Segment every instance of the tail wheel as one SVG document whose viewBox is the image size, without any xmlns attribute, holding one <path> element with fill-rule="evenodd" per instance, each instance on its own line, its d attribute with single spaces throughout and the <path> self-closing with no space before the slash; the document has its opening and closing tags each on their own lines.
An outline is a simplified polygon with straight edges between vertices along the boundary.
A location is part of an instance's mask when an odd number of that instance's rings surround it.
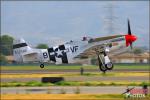
<svg viewBox="0 0 150 100">
<path fill-rule="evenodd" d="M 108 69 L 104 66 L 102 64 L 100 60 L 100 58 L 98 54 L 98 59 L 99 67 L 100 71 L 101 71 L 105 73 L 107 70 Z"/>
<path fill-rule="evenodd" d="M 112 70 L 113 68 L 113 64 L 114 63 L 110 62 L 106 64 L 105 63 L 105 67 L 109 70 Z"/>
<path fill-rule="evenodd" d="M 40 64 L 40 68 L 44 68 L 44 64 Z"/>
</svg>

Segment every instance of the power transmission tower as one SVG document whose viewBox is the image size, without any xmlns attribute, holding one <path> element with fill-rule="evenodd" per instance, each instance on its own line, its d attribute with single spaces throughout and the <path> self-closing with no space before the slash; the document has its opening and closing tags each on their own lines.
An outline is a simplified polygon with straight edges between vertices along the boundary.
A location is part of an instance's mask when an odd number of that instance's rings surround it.
<svg viewBox="0 0 150 100">
<path fill-rule="evenodd" d="M 110 2 L 109 4 L 104 7 L 106 11 L 106 15 L 104 17 L 104 29 L 107 31 L 105 31 L 107 35 L 114 34 L 116 31 L 116 25 L 115 21 L 117 18 L 115 15 L 115 10 L 114 12 L 115 8 L 117 8 L 114 3 L 115 2 Z"/>
</svg>

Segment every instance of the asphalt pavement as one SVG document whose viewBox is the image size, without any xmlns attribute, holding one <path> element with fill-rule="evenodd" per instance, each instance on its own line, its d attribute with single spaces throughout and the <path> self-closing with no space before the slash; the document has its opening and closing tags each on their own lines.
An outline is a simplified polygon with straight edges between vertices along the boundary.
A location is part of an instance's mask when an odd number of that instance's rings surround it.
<svg viewBox="0 0 150 100">
<path fill-rule="evenodd" d="M 48 87 L 2 87 L 1 90 L 1 94 L 28 94 L 30 93 L 35 94 L 42 93 L 57 94 L 66 94 L 64 93 L 70 94 L 74 94 L 78 92 L 78 93 L 83 94 L 121 94 L 126 91 L 127 87 L 125 86 L 114 86 L 116 87 L 112 86 L 89 86 L 91 87 L 87 86 L 77 86 L 79 87 L 75 86 L 50 86 Z M 141 87 L 134 87 L 137 88 L 143 88 Z"/>
<path fill-rule="evenodd" d="M 149 81 L 149 77 L 147 76 L 137 76 L 123 77 L 113 77 L 109 76 L 103 77 L 99 76 L 101 77 L 97 76 L 80 76 L 68 77 L 64 76 L 66 77 L 63 77 L 65 81 L 81 81 L 79 82 L 85 81 L 83 82 L 88 81 L 115 81 L 113 82 L 118 81 L 123 81 L 138 82 Z M 10 82 L 14 81 L 21 82 L 36 81 L 41 82 L 42 78 L 32 78 L 28 77 L 30 78 L 1 78 L 1 82 Z"/>
</svg>

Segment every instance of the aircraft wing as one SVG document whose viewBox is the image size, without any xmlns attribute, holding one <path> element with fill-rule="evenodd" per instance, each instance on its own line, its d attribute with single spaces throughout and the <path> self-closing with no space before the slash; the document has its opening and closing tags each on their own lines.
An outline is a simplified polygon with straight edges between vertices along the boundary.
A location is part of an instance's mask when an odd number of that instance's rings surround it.
<svg viewBox="0 0 150 100">
<path fill-rule="evenodd" d="M 125 35 L 115 35 L 113 36 L 101 37 L 97 38 L 93 38 L 88 41 L 88 45 L 90 45 L 86 48 L 84 49 L 86 50 L 82 50 L 84 51 L 75 57 L 76 58 L 87 58 L 92 56 L 96 56 L 96 50 L 95 52 L 96 49 L 101 50 L 103 50 L 104 46 L 105 48 L 106 46 L 111 44 L 112 46 L 112 43 L 105 42 L 108 40 L 121 37 Z"/>
<path fill-rule="evenodd" d="M 102 37 L 91 39 L 90 38 L 89 43 L 97 42 L 101 41 L 110 40 L 108 39 L 118 38 L 123 36 L 125 35 L 116 35 L 112 36 Z"/>
<path fill-rule="evenodd" d="M 102 44 L 101 45 L 97 45 L 89 48 L 90 49 L 87 49 L 75 57 L 76 58 L 87 58 L 92 56 L 96 56 L 96 52 L 95 49 L 98 48 L 102 48 L 103 47 Z"/>
</svg>

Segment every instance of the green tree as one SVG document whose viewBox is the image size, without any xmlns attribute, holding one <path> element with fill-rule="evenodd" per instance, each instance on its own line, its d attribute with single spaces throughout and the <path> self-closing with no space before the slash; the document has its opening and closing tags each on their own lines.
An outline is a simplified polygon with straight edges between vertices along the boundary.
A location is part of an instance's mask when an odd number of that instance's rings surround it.
<svg viewBox="0 0 150 100">
<path fill-rule="evenodd" d="M 48 45 L 46 44 L 38 44 L 36 47 L 36 48 L 41 49 L 47 49 L 48 47 Z"/>
<path fill-rule="evenodd" d="M 1 49 L 1 53 L 4 55 L 12 55 L 12 49 L 13 41 L 13 37 L 12 37 L 8 35 L 3 35 L 1 36 L 0 37 Z"/>
<path fill-rule="evenodd" d="M 144 51 L 140 48 L 136 48 L 133 50 L 134 54 L 139 54 L 143 52 Z"/>
<path fill-rule="evenodd" d="M 91 61 L 92 66 L 93 65 L 97 65 L 97 58 L 92 58 Z"/>
<path fill-rule="evenodd" d="M 6 64 L 7 62 L 7 61 L 6 57 L 2 54 L 0 54 L 0 64 Z"/>
</svg>

